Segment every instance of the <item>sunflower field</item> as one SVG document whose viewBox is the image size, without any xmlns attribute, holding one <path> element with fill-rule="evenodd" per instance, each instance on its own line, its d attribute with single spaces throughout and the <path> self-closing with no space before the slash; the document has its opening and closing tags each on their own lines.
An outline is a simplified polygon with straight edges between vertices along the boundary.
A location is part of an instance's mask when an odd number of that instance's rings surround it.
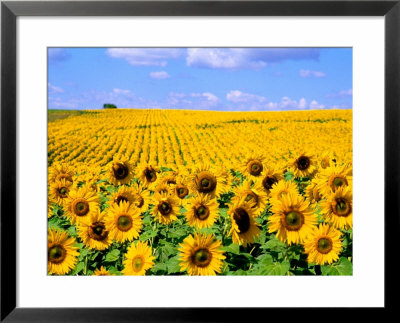
<svg viewBox="0 0 400 323">
<path fill-rule="evenodd" d="M 48 275 L 352 275 L 352 110 L 338 110 L 266 112 L 222 112 L 212 111 L 111 109 L 107 110 L 89 110 L 63 114 L 53 119 L 49 110 L 48 135 Z"/>
</svg>

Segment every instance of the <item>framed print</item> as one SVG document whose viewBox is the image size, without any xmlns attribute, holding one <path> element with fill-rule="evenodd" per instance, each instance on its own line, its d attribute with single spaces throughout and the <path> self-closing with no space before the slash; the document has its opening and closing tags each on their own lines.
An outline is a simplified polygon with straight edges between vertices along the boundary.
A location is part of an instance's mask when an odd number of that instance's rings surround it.
<svg viewBox="0 0 400 323">
<path fill-rule="evenodd" d="M 209 1 L 36 2 L 2 1 L 1 177 L 1 320 L 6 322 L 29 321 L 196 321 L 234 321 L 238 313 L 269 315 L 271 309 L 322 308 L 326 309 L 361 308 L 390 309 L 395 305 L 390 293 L 398 279 L 390 262 L 398 233 L 399 95 L 399 1 Z"/>
</svg>

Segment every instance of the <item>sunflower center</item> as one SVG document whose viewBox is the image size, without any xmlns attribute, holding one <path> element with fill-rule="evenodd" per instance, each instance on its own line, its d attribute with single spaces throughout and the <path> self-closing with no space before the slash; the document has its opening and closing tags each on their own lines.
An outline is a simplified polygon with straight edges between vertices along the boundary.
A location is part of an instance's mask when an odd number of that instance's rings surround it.
<svg viewBox="0 0 400 323">
<path fill-rule="evenodd" d="M 338 188 L 345 185 L 346 187 L 348 184 L 348 183 L 345 177 L 336 175 L 336 176 L 331 179 L 330 182 L 330 186 L 333 192 L 335 192 L 337 188 Z"/>
<path fill-rule="evenodd" d="M 311 163 L 310 160 L 310 158 L 306 156 L 302 156 L 297 159 L 297 168 L 300 170 L 307 170 L 309 167 Z"/>
<path fill-rule="evenodd" d="M 263 169 L 263 166 L 261 162 L 257 160 L 254 160 L 248 163 L 248 170 L 251 175 L 256 176 L 260 175 Z"/>
<path fill-rule="evenodd" d="M 346 217 L 351 213 L 352 209 L 350 203 L 344 198 L 336 198 L 332 204 L 332 210 L 337 216 L 341 216 Z"/>
<path fill-rule="evenodd" d="M 146 179 L 148 182 L 152 182 L 156 181 L 157 177 L 155 170 L 151 168 L 146 168 L 144 172 L 144 177 L 145 175 Z"/>
<path fill-rule="evenodd" d="M 325 254 L 329 253 L 332 249 L 332 241 L 330 238 L 326 237 L 322 238 L 321 238 L 318 240 L 317 247 L 318 252 Z"/>
<path fill-rule="evenodd" d="M 206 220 L 209 216 L 210 213 L 208 207 L 204 205 L 200 205 L 196 210 L 195 212 L 198 219 L 202 220 Z"/>
<path fill-rule="evenodd" d="M 139 272 L 142 268 L 144 263 L 142 258 L 139 256 L 138 256 L 134 258 L 132 262 L 132 265 L 135 272 Z"/>
<path fill-rule="evenodd" d="M 276 178 L 274 176 L 270 176 L 268 175 L 263 179 L 262 183 L 264 188 L 269 192 L 273 185 L 278 182 Z"/>
<path fill-rule="evenodd" d="M 89 228 L 89 232 L 88 230 L 89 237 L 93 239 L 98 241 L 102 241 L 106 239 L 108 235 L 108 231 L 106 230 L 105 229 L 105 225 L 101 222 L 94 222 Z"/>
<path fill-rule="evenodd" d="M 181 187 L 177 187 L 176 189 L 177 195 L 180 199 L 182 199 L 187 196 L 189 192 L 187 188 L 182 186 Z"/>
<path fill-rule="evenodd" d="M 59 245 L 56 245 L 48 249 L 48 257 L 49 261 L 56 264 L 60 263 L 65 259 L 66 255 L 66 251 L 63 246 Z"/>
<path fill-rule="evenodd" d="M 121 163 L 115 163 L 113 166 L 113 173 L 115 178 L 119 180 L 125 179 L 129 174 L 129 168 L 125 165 Z"/>
<path fill-rule="evenodd" d="M 245 233 L 249 230 L 250 226 L 250 218 L 246 210 L 242 208 L 236 208 L 234 212 L 234 213 L 233 217 L 239 229 L 240 233 Z"/>
<path fill-rule="evenodd" d="M 132 218 L 128 215 L 120 215 L 117 222 L 117 226 L 119 230 L 125 232 L 129 230 L 132 226 Z"/>
<path fill-rule="evenodd" d="M 59 195 L 64 198 L 65 197 L 67 196 L 68 190 L 66 187 L 63 187 L 59 189 Z"/>
<path fill-rule="evenodd" d="M 85 216 L 89 211 L 89 204 L 86 200 L 82 199 L 77 199 L 79 200 L 74 201 L 73 206 L 74 213 L 78 216 Z"/>
<path fill-rule="evenodd" d="M 172 208 L 170 204 L 166 201 L 161 201 L 163 202 L 159 203 L 158 208 L 159 212 L 164 216 L 165 216 L 169 215 L 172 211 Z"/>
<path fill-rule="evenodd" d="M 125 201 L 123 202 L 127 202 L 129 201 L 128 198 L 127 198 L 124 196 L 120 195 L 116 197 L 114 201 L 116 204 L 120 204 L 120 202 Z"/>
<path fill-rule="evenodd" d="M 248 191 L 246 196 L 245 199 L 246 202 L 251 202 L 252 209 L 253 208 L 255 208 L 258 204 L 259 199 L 257 193 L 256 195 L 252 190 Z"/>
<path fill-rule="evenodd" d="M 217 185 L 217 182 L 215 176 L 208 172 L 200 172 L 198 176 L 198 191 L 202 193 L 210 193 L 214 191 Z"/>
<path fill-rule="evenodd" d="M 304 215 L 297 211 L 291 211 L 284 215 L 284 227 L 289 231 L 297 231 L 301 228 L 304 223 Z"/>
<path fill-rule="evenodd" d="M 201 267 L 205 267 L 209 265 L 211 261 L 212 257 L 212 255 L 209 250 L 204 248 L 205 249 L 198 249 L 192 256 L 192 261 L 196 266 Z"/>
<path fill-rule="evenodd" d="M 139 209 L 140 208 L 144 205 L 144 201 L 143 197 L 139 196 L 137 196 L 137 201 L 136 205 Z"/>
</svg>

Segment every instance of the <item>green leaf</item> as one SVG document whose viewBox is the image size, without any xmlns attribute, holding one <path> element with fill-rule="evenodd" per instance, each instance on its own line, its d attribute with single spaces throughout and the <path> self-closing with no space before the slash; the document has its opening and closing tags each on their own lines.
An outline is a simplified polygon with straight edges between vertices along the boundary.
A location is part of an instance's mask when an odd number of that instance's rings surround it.
<svg viewBox="0 0 400 323">
<path fill-rule="evenodd" d="M 140 241 L 145 241 L 150 239 L 156 236 L 157 236 L 158 232 L 156 231 L 147 231 L 143 233 L 142 233 L 139 238 Z"/>
<path fill-rule="evenodd" d="M 84 268 L 84 262 L 82 261 L 81 263 L 80 261 L 72 272 L 71 275 L 76 275 L 81 272 Z"/>
<path fill-rule="evenodd" d="M 276 239 L 272 239 L 268 241 L 262 246 L 263 249 L 267 249 L 272 250 L 278 252 L 286 249 L 287 247 L 288 246 L 284 243 Z"/>
<path fill-rule="evenodd" d="M 155 273 L 159 272 L 163 272 L 163 273 L 167 271 L 167 265 L 164 263 L 157 263 L 151 268 L 151 272 Z"/>
<path fill-rule="evenodd" d="M 108 262 L 113 262 L 119 259 L 119 257 L 120 251 L 117 249 L 113 249 L 115 250 L 112 250 L 108 253 L 106 254 L 105 261 Z"/>
<path fill-rule="evenodd" d="M 240 246 L 236 244 L 231 244 L 228 246 L 224 246 L 222 249 L 227 252 L 235 254 L 240 254 Z"/>
<path fill-rule="evenodd" d="M 331 275 L 329 276 L 336 275 L 341 275 L 339 276 L 346 275 L 352 275 L 353 271 L 353 267 L 352 262 L 351 262 L 345 257 L 341 257 L 338 262 L 332 265 L 327 265 L 321 266 L 321 273 L 324 275 Z"/>
<path fill-rule="evenodd" d="M 180 265 L 180 259 L 179 261 L 178 256 L 176 256 L 170 259 L 169 260 L 167 264 L 167 268 L 168 274 L 176 273 L 180 272 L 180 268 L 179 263 Z"/>
<path fill-rule="evenodd" d="M 274 262 L 268 265 L 264 266 L 260 269 L 260 274 L 263 275 L 284 275 L 289 271 L 290 267 L 290 263 L 288 261 L 285 261 L 281 262 Z"/>
</svg>

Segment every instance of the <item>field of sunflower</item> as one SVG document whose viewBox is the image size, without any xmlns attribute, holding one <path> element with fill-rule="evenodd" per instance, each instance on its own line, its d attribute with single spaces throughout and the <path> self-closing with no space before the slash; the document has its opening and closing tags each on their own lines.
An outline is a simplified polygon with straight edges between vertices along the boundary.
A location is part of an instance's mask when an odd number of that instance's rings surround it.
<svg viewBox="0 0 400 323">
<path fill-rule="evenodd" d="M 57 275 L 352 275 L 352 110 L 295 111 L 279 112 L 222 112 L 175 110 L 83 110 L 78 113 L 58 113 L 56 119 L 49 116 L 48 131 L 48 274 Z"/>
</svg>

